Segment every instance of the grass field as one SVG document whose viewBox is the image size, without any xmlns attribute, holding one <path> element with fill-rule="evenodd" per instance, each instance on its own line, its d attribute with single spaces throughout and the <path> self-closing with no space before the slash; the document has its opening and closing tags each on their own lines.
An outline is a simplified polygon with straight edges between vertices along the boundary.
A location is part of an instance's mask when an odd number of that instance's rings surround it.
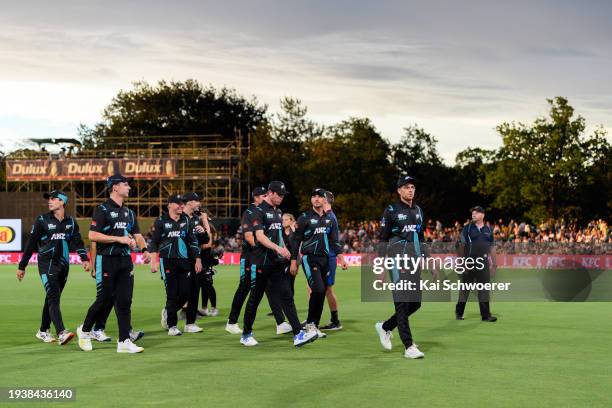
<svg viewBox="0 0 612 408">
<path fill-rule="evenodd" d="M 360 270 L 339 271 L 336 283 L 344 329 L 301 349 L 293 349 L 289 336 L 275 336 L 273 318 L 265 316 L 267 304 L 263 301 L 255 326 L 255 334 L 260 345 L 247 349 L 239 344 L 239 336 L 227 334 L 223 329 L 237 279 L 237 267 L 221 267 L 215 278 L 221 315 L 199 321 L 206 332 L 171 338 L 159 326 L 159 312 L 164 302 L 163 286 L 158 275 L 151 275 L 146 267 L 137 267 L 132 315 L 134 326 L 147 332 L 139 343 L 146 351 L 138 355 L 116 354 L 116 343 L 94 343 L 94 352 L 81 353 L 75 341 L 64 347 L 40 342 L 33 337 L 39 325 L 44 292 L 35 266 L 29 266 L 25 281 L 17 283 L 14 266 L 1 266 L 0 271 L 0 298 L 3 306 L 0 324 L 0 387 L 71 387 L 76 390 L 77 406 L 139 406 L 150 405 L 180 407 L 269 406 L 415 407 L 479 406 L 510 407 L 612 407 L 611 304 L 607 303 L 498 302 L 491 309 L 501 320 L 493 324 L 480 322 L 476 304 L 468 304 L 465 321 L 455 322 L 451 303 L 426 303 L 411 321 L 414 337 L 427 356 L 421 360 L 406 360 L 396 333 L 393 352 L 383 352 L 373 328 L 375 321 L 386 318 L 393 310 L 389 303 L 360 303 Z M 74 266 L 62 299 L 62 309 L 66 325 L 73 330 L 80 324 L 95 293 L 95 282 L 78 266 Z M 296 301 L 301 319 L 305 317 L 306 301 L 304 276 L 300 276 L 296 284 Z M 116 340 L 116 321 L 113 314 L 106 332 Z M 330 315 L 326 306 L 324 320 Z"/>
</svg>

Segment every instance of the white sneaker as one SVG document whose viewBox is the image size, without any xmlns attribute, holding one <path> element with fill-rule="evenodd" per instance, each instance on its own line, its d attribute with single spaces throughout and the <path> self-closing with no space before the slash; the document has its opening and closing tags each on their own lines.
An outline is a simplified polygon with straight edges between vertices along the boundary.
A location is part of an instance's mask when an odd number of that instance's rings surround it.
<svg viewBox="0 0 612 408">
<path fill-rule="evenodd" d="M 89 333 L 91 333 L 91 337 L 99 342 L 107 342 L 111 341 L 111 338 L 104 333 L 106 332 L 102 329 L 100 330 L 93 330 Z"/>
<path fill-rule="evenodd" d="M 296 347 L 300 347 L 311 342 L 315 341 L 318 337 L 316 330 L 309 329 L 311 330 L 305 330 L 299 331 L 301 332 L 294 336 L 294 346 Z"/>
<path fill-rule="evenodd" d="M 180 309 L 178 313 L 178 315 L 177 319 L 180 320 L 186 320 L 186 312 L 182 309 Z"/>
<path fill-rule="evenodd" d="M 90 351 L 93 349 L 91 341 L 91 336 L 90 332 L 83 332 L 82 329 L 82 325 L 77 328 L 78 344 L 79 348 L 84 351 Z"/>
<path fill-rule="evenodd" d="M 68 343 L 69 341 L 73 339 L 75 335 L 71 332 L 67 330 L 64 330 L 64 331 L 60 333 L 58 337 L 58 341 L 59 345 L 64 345 Z"/>
<path fill-rule="evenodd" d="M 214 317 L 218 316 L 219 312 L 217 308 L 211 308 L 208 312 L 208 316 L 213 317 Z"/>
<path fill-rule="evenodd" d="M 35 337 L 40 340 L 46 343 L 51 343 L 56 341 L 56 340 L 50 332 L 49 330 L 43 332 L 39 330 L 36 334 Z"/>
<path fill-rule="evenodd" d="M 193 324 L 186 324 L 184 328 L 184 332 L 187 333 L 199 333 L 203 331 L 203 329 L 196 324 L 195 323 Z"/>
<path fill-rule="evenodd" d="M 242 332 L 242 328 L 241 330 L 237 323 L 233 324 L 231 324 L 228 322 L 225 327 L 225 329 L 228 333 L 233 334 L 241 334 Z"/>
<path fill-rule="evenodd" d="M 182 335 L 182 333 L 176 326 L 172 326 L 174 327 L 169 328 L 168 333 L 169 336 L 178 336 Z"/>
<path fill-rule="evenodd" d="M 256 346 L 258 343 L 250 333 L 249 335 L 245 336 L 241 336 L 240 343 L 247 347 Z"/>
<path fill-rule="evenodd" d="M 386 350 L 392 350 L 392 344 L 391 340 L 393 336 L 391 331 L 385 331 L 383 328 L 383 323 L 378 321 L 375 325 L 376 332 L 378 333 L 381 345 Z"/>
<path fill-rule="evenodd" d="M 161 327 L 164 329 L 168 329 L 167 320 L 167 311 L 164 307 L 161 311 Z"/>
<path fill-rule="evenodd" d="M 290 324 L 286 322 L 284 322 L 279 325 L 276 326 L 276 334 L 279 335 L 286 334 L 292 332 L 293 330 Z"/>
<path fill-rule="evenodd" d="M 143 352 L 144 348 L 136 345 L 129 339 L 127 339 L 122 342 L 118 342 L 117 345 L 117 353 L 138 353 Z"/>
<path fill-rule="evenodd" d="M 199 309 L 198 310 L 198 314 L 201 316 L 209 316 L 209 313 L 208 308 L 201 308 Z"/>
<path fill-rule="evenodd" d="M 130 329 L 129 333 L 130 339 L 133 342 L 135 342 L 142 338 L 145 334 L 143 331 Z"/>
<path fill-rule="evenodd" d="M 319 328 L 316 328 L 317 336 L 319 338 L 326 338 L 327 336 L 327 334 L 319 330 Z"/>
<path fill-rule="evenodd" d="M 416 359 L 424 357 L 424 353 L 419 350 L 416 346 L 417 345 L 413 343 L 411 346 L 406 349 L 404 354 L 406 358 Z"/>
</svg>

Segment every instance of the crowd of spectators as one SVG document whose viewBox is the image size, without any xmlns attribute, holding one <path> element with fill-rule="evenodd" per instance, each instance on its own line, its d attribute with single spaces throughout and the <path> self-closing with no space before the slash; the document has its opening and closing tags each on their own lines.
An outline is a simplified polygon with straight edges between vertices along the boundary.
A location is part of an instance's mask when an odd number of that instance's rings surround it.
<svg viewBox="0 0 612 408">
<path fill-rule="evenodd" d="M 511 220 L 507 223 L 500 219 L 494 222 L 486 221 L 493 231 L 497 252 L 510 254 L 517 253 L 540 253 L 599 254 L 612 253 L 612 238 L 606 221 L 601 219 L 592 221 L 583 226 L 562 220 L 551 220 L 537 225 L 533 225 L 525 222 Z M 379 221 L 347 222 L 341 225 L 340 237 L 344 253 L 362 253 L 375 251 L 378 244 Z M 450 225 L 443 225 L 441 221 L 428 220 L 424 229 L 424 236 L 432 251 L 440 253 L 453 252 L 460 239 L 460 234 L 463 227 L 470 220 L 457 221 Z M 233 234 L 221 234 L 220 240 L 226 251 L 233 252 L 239 251 L 242 243 L 240 232 Z"/>
</svg>

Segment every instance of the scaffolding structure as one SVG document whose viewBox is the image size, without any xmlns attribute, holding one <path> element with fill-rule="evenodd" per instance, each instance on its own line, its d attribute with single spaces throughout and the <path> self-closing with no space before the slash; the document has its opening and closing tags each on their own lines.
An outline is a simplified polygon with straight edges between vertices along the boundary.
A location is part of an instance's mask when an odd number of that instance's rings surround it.
<svg viewBox="0 0 612 408">
<path fill-rule="evenodd" d="M 107 138 L 103 141 L 106 148 L 82 149 L 69 158 L 74 159 L 153 159 L 164 158 L 176 160 L 176 176 L 170 179 L 135 179 L 131 184 L 132 188 L 127 204 L 136 212 L 138 217 L 156 217 L 166 204 L 168 195 L 193 191 L 203 196 L 203 205 L 217 218 L 238 218 L 248 204 L 248 192 L 247 174 L 243 174 L 243 158 L 247 158 L 249 146 L 243 146 L 240 134 L 231 140 L 218 135 L 185 135 L 181 136 L 162 136 Z M 10 181 L 6 180 L 5 185 L 5 192 L 43 192 L 58 189 L 75 194 L 77 217 L 91 217 L 96 206 L 109 197 L 104 180 L 44 180 Z M 36 159 L 49 159 L 49 153 L 43 152 L 31 154 L 24 161 Z M 52 160 L 60 160 L 63 158 L 54 156 Z"/>
</svg>

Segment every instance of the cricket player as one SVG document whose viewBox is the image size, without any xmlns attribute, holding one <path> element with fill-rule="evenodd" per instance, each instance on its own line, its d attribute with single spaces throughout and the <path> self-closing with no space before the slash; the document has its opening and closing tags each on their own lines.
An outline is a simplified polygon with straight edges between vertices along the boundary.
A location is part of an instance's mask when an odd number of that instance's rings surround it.
<svg viewBox="0 0 612 408">
<path fill-rule="evenodd" d="M 27 265 L 34 252 L 38 252 L 38 269 L 46 294 L 42 314 L 41 326 L 35 337 L 46 343 L 57 341 L 49 331 L 51 321 L 56 329 L 58 344 L 63 345 L 67 343 L 74 337 L 74 333 L 66 329 L 64 325 L 60 308 L 60 298 L 68 278 L 69 268 L 69 250 L 71 246 L 75 247 L 86 272 L 90 269 L 89 260 L 80 234 L 78 225 L 74 218 L 65 214 L 65 206 L 68 202 L 68 197 L 63 191 L 55 190 L 42 196 L 48 200 L 49 212 L 38 216 L 33 226 L 21 260 L 18 266 L 17 277 L 20 282 L 24 278 Z"/>
<path fill-rule="evenodd" d="M 335 278 L 337 267 L 337 255 L 335 252 L 334 248 L 330 248 L 328 255 L 329 269 L 329 273 L 327 278 L 326 297 L 330 311 L 331 318 L 329 323 L 321 327 L 320 330 L 325 331 L 334 331 L 342 329 L 342 325 L 338 317 L 338 302 L 337 297 L 334 291 Z M 330 216 L 333 221 L 333 223 L 328 232 L 328 240 L 332 235 L 339 236 L 339 226 L 337 218 L 332 208 L 332 205 L 334 201 L 334 194 L 330 191 L 326 191 L 323 203 L 323 210 Z"/>
<path fill-rule="evenodd" d="M 301 245 L 302 264 L 309 286 L 312 292 L 310 296 L 308 314 L 306 324 L 311 326 L 317 331 L 318 337 L 326 337 L 326 335 L 318 329 L 324 305 L 329 272 L 329 254 L 331 250 L 339 257 L 343 269 L 348 269 L 343 257 L 341 246 L 338 240 L 337 230 L 333 230 L 334 221 L 330 214 L 324 211 L 325 190 L 321 188 L 314 188 L 311 194 L 311 200 L 312 208 L 299 216 L 297 220 L 297 226 L 293 236 L 290 271 L 293 275 L 298 271 L 297 260 Z"/>
<path fill-rule="evenodd" d="M 137 246 L 143 254 L 143 261 L 149 264 L 151 257 L 146 247 L 146 243 L 140 231 L 137 219 L 133 211 L 124 205 L 131 188 L 129 184 L 131 180 L 119 174 L 115 174 L 107 178 L 107 188 L 110 194 L 110 198 L 97 207 L 93 215 L 90 227 L 89 236 L 90 241 L 96 242 L 97 253 L 96 258 L 96 279 L 97 293 L 95 301 L 89 308 L 83 324 L 76 330 L 79 337 L 79 347 L 84 351 L 92 351 L 91 333 L 94 323 L 106 314 L 110 304 L 114 304 L 119 328 L 119 335 L 117 347 L 117 353 L 139 353 L 145 349 L 138 346 L 130 340 L 131 314 L 131 306 L 134 282 L 132 258 L 130 254 Z"/>
<path fill-rule="evenodd" d="M 391 257 L 407 255 L 413 257 L 429 256 L 427 248 L 424 244 L 424 236 L 423 227 L 424 219 L 422 210 L 414 201 L 416 189 L 415 180 L 409 176 L 401 176 L 397 183 L 398 201 L 388 206 L 383 215 L 380 228 L 380 241 L 378 255 Z M 416 290 L 400 291 L 393 291 L 395 313 L 384 322 L 379 322 L 375 325 L 382 347 L 387 350 L 392 350 L 391 338 L 393 330 L 397 327 L 405 349 L 404 356 L 411 359 L 424 358 L 424 353 L 419 350 L 413 339 L 409 324 L 409 317 L 420 308 L 422 295 L 419 287 L 420 277 L 420 268 L 413 270 L 400 270 L 395 267 L 392 271 L 392 278 L 393 282 L 407 281 L 415 284 Z"/>
<path fill-rule="evenodd" d="M 240 343 L 248 347 L 258 345 L 252 333 L 258 306 L 265 292 L 266 286 L 270 283 L 272 293 L 280 299 L 283 311 L 287 317 L 292 328 L 294 342 L 294 346 L 300 347 L 317 339 L 316 329 L 302 330 L 295 306 L 288 280 L 283 278 L 285 260 L 290 258 L 291 254 L 284 244 L 282 233 L 282 213 L 279 207 L 287 193 L 284 182 L 272 180 L 269 184 L 267 194 L 263 201 L 256 209 L 252 216 L 250 229 L 254 232 L 257 243 L 253 250 L 251 261 L 251 289 L 244 316 L 243 332 Z M 297 270 L 291 273 L 296 275 Z"/>
<path fill-rule="evenodd" d="M 161 324 L 163 328 L 168 329 L 168 336 L 179 336 L 183 333 L 177 328 L 177 313 L 190 298 L 191 286 L 190 288 L 191 259 L 195 260 L 195 272 L 199 274 L 202 270 L 198 241 L 191 228 L 189 219 L 183 212 L 184 201 L 181 195 L 173 195 L 168 198 L 168 212 L 159 217 L 155 222 L 153 234 L 150 245 L 150 250 L 152 255 L 151 268 L 152 274 L 160 271 L 166 292 L 166 304 L 161 313 Z"/>
</svg>

